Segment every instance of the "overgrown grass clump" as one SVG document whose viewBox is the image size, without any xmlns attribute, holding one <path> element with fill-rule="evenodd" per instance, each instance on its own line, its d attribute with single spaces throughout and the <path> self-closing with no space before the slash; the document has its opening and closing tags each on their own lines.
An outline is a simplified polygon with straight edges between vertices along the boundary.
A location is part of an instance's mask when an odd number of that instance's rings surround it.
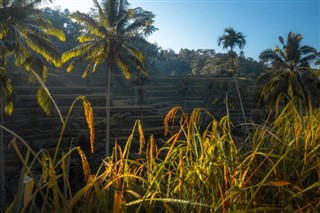
<svg viewBox="0 0 320 213">
<path fill-rule="evenodd" d="M 103 159 L 98 170 L 93 174 L 84 152 L 78 147 L 73 148 L 68 152 L 56 159 L 57 155 L 52 156 L 44 150 L 35 154 L 31 149 L 23 158 L 24 166 L 21 173 L 21 181 L 29 177 L 33 180 L 28 184 L 19 186 L 16 198 L 8 208 L 7 212 L 14 210 L 30 212 L 213 212 L 317 212 L 320 208 L 320 110 L 310 110 L 300 114 L 294 104 L 288 103 L 281 112 L 277 112 L 273 122 L 266 121 L 265 125 L 244 124 L 246 129 L 250 129 L 248 138 L 235 142 L 234 137 L 231 133 L 233 127 L 227 115 L 219 121 L 214 119 L 208 112 L 196 108 L 189 117 L 179 106 L 170 110 L 164 121 L 164 128 L 168 138 L 160 144 L 153 136 L 146 140 L 143 134 L 143 130 L 140 121 L 136 122 L 124 148 L 117 145 L 113 148 L 112 155 Z M 70 154 L 77 151 L 81 159 L 85 183 L 79 190 L 72 189 L 69 176 Z M 138 158 L 131 158 L 132 146 L 136 147 L 139 141 L 140 151 Z M 33 165 L 40 165 L 39 174 L 34 174 Z M 204 116 L 211 121 L 204 126 L 201 122 Z M 178 124 L 179 128 L 170 127 Z"/>
</svg>

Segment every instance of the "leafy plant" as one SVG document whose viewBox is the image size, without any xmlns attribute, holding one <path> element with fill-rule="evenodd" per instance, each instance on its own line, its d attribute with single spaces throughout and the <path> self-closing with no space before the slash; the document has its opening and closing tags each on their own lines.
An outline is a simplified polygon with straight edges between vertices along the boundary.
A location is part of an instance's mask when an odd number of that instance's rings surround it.
<svg viewBox="0 0 320 213">
<path fill-rule="evenodd" d="M 151 12 L 142 10 L 141 8 L 129 9 L 127 1 L 121 0 L 103 0 L 100 4 L 97 0 L 93 0 L 94 6 L 97 10 L 98 14 L 92 16 L 78 11 L 69 16 L 83 27 L 84 33 L 77 38 L 81 44 L 65 52 L 62 56 L 63 62 L 71 61 L 67 68 L 68 72 L 72 71 L 77 63 L 85 61 L 89 63 L 83 74 L 83 79 L 91 69 L 94 73 L 98 66 L 104 63 L 106 64 L 106 121 L 106 155 L 109 155 L 109 142 L 110 110 L 110 81 L 111 73 L 116 68 L 120 69 L 126 78 L 130 80 L 131 74 L 131 69 L 130 65 L 134 67 L 141 72 L 146 72 L 144 65 L 145 58 L 141 51 L 136 48 L 134 44 L 135 37 L 151 35 L 150 34 L 157 29 L 153 25 L 153 20 L 154 16 Z"/>
<path fill-rule="evenodd" d="M 236 51 L 235 53 L 234 49 L 237 45 L 241 51 L 244 47 L 246 43 L 245 36 L 240 32 L 234 31 L 236 30 L 231 27 L 227 27 L 229 28 L 225 28 L 224 33 L 223 35 L 218 37 L 218 43 L 219 47 L 222 43 L 224 49 L 230 48 L 230 56 L 233 74 L 233 76 L 236 86 L 240 104 L 245 124 L 246 122 L 246 116 L 244 111 L 243 106 L 242 100 L 239 87 L 237 78 L 236 77 L 237 72 L 236 67 L 236 62 L 235 60 L 237 56 Z"/>
<path fill-rule="evenodd" d="M 306 105 L 308 105 L 310 99 L 313 106 L 317 107 L 320 105 L 319 98 L 320 84 L 318 78 L 318 74 L 310 67 L 310 63 L 314 60 L 316 60 L 318 54 L 315 48 L 307 45 L 301 45 L 302 35 L 298 33 L 296 34 L 289 31 L 286 42 L 282 36 L 278 37 L 282 48 L 276 45 L 274 49 L 268 49 L 261 52 L 259 58 L 265 62 L 271 62 L 272 69 L 268 72 L 260 76 L 258 80 L 262 83 L 264 78 L 271 76 L 271 80 L 265 83 L 260 92 L 260 99 L 263 104 L 267 105 L 270 110 L 276 105 L 276 99 L 281 93 L 285 103 L 287 99 L 298 98 Z"/>
<path fill-rule="evenodd" d="M 143 210 L 147 212 L 230 212 L 236 211 L 243 212 L 316 212 L 320 205 L 320 181 L 319 152 L 320 124 L 319 117 L 320 110 L 307 108 L 304 114 L 300 114 L 292 100 L 283 109 L 276 112 L 274 123 L 261 125 L 251 124 L 253 130 L 249 142 L 235 141 L 232 131 L 233 126 L 227 115 L 218 121 L 208 112 L 201 109 L 196 109 L 189 115 L 183 111 L 181 107 L 174 107 L 169 111 L 164 120 L 164 130 L 167 137 L 162 146 L 152 135 L 147 141 L 143 133 L 143 129 L 140 120 L 136 121 L 126 143 L 123 148 L 116 144 L 111 155 L 104 159 L 96 173 L 92 173 L 83 151 L 78 147 L 72 148 L 65 154 L 55 160 L 44 150 L 35 154 L 30 148 L 24 158 L 13 141 L 12 145 L 17 149 L 18 156 L 22 159 L 24 165 L 21 177 L 30 176 L 34 182 L 35 189 L 22 209 L 34 212 L 43 211 L 92 212 L 127 212 L 132 211 L 139 212 Z M 71 190 L 68 173 L 68 162 L 70 154 L 75 151 L 80 154 L 85 182 L 82 188 L 76 191 Z M 7 211 L 8 212 L 22 202 L 22 194 L 29 192 L 19 186 L 16 199 Z M 40 163 L 42 170 L 41 179 L 33 178 L 33 167 L 36 161 Z M 206 127 L 201 128 L 200 121 L 204 117 L 212 120 Z M 134 155 L 133 148 L 139 147 L 139 155 Z M 178 129 L 171 129 L 176 123 L 180 124 Z M 33 161 L 28 160 L 30 156 L 35 156 Z M 43 202 L 36 202 L 40 196 Z"/>
</svg>

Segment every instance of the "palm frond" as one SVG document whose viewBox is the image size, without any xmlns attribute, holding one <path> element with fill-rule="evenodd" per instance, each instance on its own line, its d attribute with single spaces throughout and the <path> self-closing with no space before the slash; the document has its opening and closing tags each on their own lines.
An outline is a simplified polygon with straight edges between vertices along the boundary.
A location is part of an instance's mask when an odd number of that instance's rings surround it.
<svg viewBox="0 0 320 213">
<path fill-rule="evenodd" d="M 93 44 L 90 49 L 87 53 L 85 51 L 79 58 L 78 56 L 79 60 L 84 61 L 93 61 L 97 62 L 100 61 L 99 63 L 103 63 L 101 61 L 105 61 L 108 48 L 108 44 L 106 44 L 104 40 L 99 40 L 94 42 L 94 46 Z"/>
<path fill-rule="evenodd" d="M 271 49 L 267 49 L 260 53 L 259 58 L 264 61 L 266 62 L 271 61 L 273 62 L 274 61 L 282 62 L 283 60 L 276 52 Z"/>
<path fill-rule="evenodd" d="M 39 87 L 38 89 L 37 96 L 38 103 L 39 105 L 44 111 L 47 115 L 50 115 L 51 112 L 53 107 L 53 104 L 50 98 L 50 97 L 47 92 L 43 87 Z"/>
<path fill-rule="evenodd" d="M 119 0 L 103 0 L 104 11 L 105 11 L 107 16 L 108 26 L 112 28 L 116 26 L 117 25 L 117 21 L 119 13 L 119 11 L 122 9 L 118 7 L 120 6 L 119 3 L 120 3 Z"/>
<path fill-rule="evenodd" d="M 122 56 L 117 55 L 119 56 L 115 57 L 115 62 L 118 68 L 121 70 L 123 74 L 126 78 L 126 79 L 130 79 L 131 77 L 131 73 L 129 69 L 128 63 L 125 62 L 123 58 L 120 57 Z"/>
<path fill-rule="evenodd" d="M 310 62 L 316 59 L 316 56 L 313 54 L 309 54 L 311 55 L 307 55 L 301 58 L 299 61 L 298 67 L 301 68 L 305 67 L 309 68 L 310 67 L 309 62 Z"/>
<path fill-rule="evenodd" d="M 66 70 L 67 72 L 71 72 L 74 68 L 76 64 L 76 61 L 72 61 L 67 67 Z"/>
<path fill-rule="evenodd" d="M 142 62 L 146 61 L 145 60 L 145 58 L 142 52 L 138 50 L 132 46 L 125 46 L 128 48 L 126 48 L 130 53 L 131 56 Z"/>
<path fill-rule="evenodd" d="M 134 22 L 130 23 L 130 25 L 128 25 L 124 28 L 119 29 L 121 30 L 120 33 L 129 33 L 138 34 L 140 31 L 145 32 L 146 32 L 145 35 L 147 35 L 150 33 L 151 33 L 156 30 L 156 28 L 152 27 L 153 21 L 148 17 L 146 17 L 142 18 L 134 19 Z M 145 29 L 149 28 L 148 29 L 148 30 Z"/>
<path fill-rule="evenodd" d="M 109 24 L 106 16 L 104 11 L 103 10 L 101 6 L 97 0 L 93 0 L 94 4 L 94 5 L 98 10 L 99 16 L 99 20 L 100 24 L 106 28 L 110 27 L 109 26 Z"/>
<path fill-rule="evenodd" d="M 83 44 L 81 44 L 70 50 L 63 53 L 61 58 L 63 63 L 67 62 L 68 61 L 73 58 L 78 57 L 85 54 L 90 54 L 90 49 L 94 46 L 95 42 L 87 42 Z"/>
<path fill-rule="evenodd" d="M 312 54 L 316 56 L 317 54 L 317 49 L 308 45 L 304 45 L 300 47 L 300 51 L 304 54 Z"/>
<path fill-rule="evenodd" d="M 145 28 L 143 30 L 143 34 L 147 36 L 151 35 L 152 33 L 158 30 L 158 28 L 154 27 L 153 22 L 151 21 L 145 23 Z"/>
<path fill-rule="evenodd" d="M 12 115 L 13 111 L 13 101 L 12 99 L 13 91 L 11 79 L 6 75 L 6 71 L 4 67 L 0 67 L 0 83 L 1 81 L 0 88 L 1 93 L 0 96 L 0 101 L 1 99 L 0 106 L 2 102 L 3 104 L 4 102 L 4 110 L 5 114 L 10 115 Z M 3 107 L 2 105 L 1 107 Z"/>
<path fill-rule="evenodd" d="M 27 45 L 35 52 L 39 54 L 44 57 L 47 61 L 51 63 L 57 67 L 61 67 L 62 66 L 61 59 L 59 54 L 54 47 L 53 47 L 51 42 L 40 39 L 39 38 L 38 36 L 32 34 L 31 36 L 31 34 L 27 36 L 25 40 Z"/>
<path fill-rule="evenodd" d="M 76 12 L 71 14 L 70 17 L 70 18 L 74 19 L 74 20 L 85 28 L 88 32 L 89 33 L 96 36 L 100 37 L 104 37 L 104 35 L 101 31 L 101 27 L 93 18 L 86 14 L 78 11 Z"/>
<path fill-rule="evenodd" d="M 67 72 L 69 72 L 73 70 L 76 64 L 77 63 L 83 61 L 90 61 L 90 62 L 83 74 L 82 77 L 85 78 L 90 70 L 94 69 L 92 70 L 94 73 L 98 65 L 104 62 L 106 58 L 106 52 L 104 46 L 104 41 L 99 40 L 101 41 L 96 41 L 88 42 L 84 44 L 80 45 L 62 54 L 62 61 L 65 62 L 73 58 L 75 58 L 67 67 Z"/>
<path fill-rule="evenodd" d="M 94 41 L 96 38 L 96 36 L 92 35 L 84 34 L 86 35 L 82 35 L 78 36 L 77 40 L 81 43 L 84 43 Z"/>
<path fill-rule="evenodd" d="M 61 29 L 56 28 L 50 21 L 46 19 L 40 18 L 38 21 L 37 25 L 48 35 L 52 36 L 58 39 L 63 42 L 67 41 L 66 40 L 66 37 L 64 33 Z"/>
<path fill-rule="evenodd" d="M 23 65 L 24 69 L 29 72 L 32 70 L 38 75 L 41 76 L 42 81 L 44 81 L 46 80 L 48 71 L 47 68 L 40 58 L 34 55 L 28 55 L 22 65 Z"/>
<path fill-rule="evenodd" d="M 285 45 L 284 42 L 284 40 L 282 36 L 278 36 L 280 37 L 278 38 L 281 44 L 284 45 Z"/>
<path fill-rule="evenodd" d="M 47 33 L 45 32 L 39 27 L 31 23 L 24 23 L 23 26 L 19 26 L 19 30 L 23 36 L 33 35 L 39 38 L 37 39 L 39 40 L 43 40 L 49 42 L 50 40 L 50 39 Z"/>
<path fill-rule="evenodd" d="M 88 74 L 88 73 L 91 69 L 92 72 L 96 72 L 98 65 L 102 64 L 105 60 L 105 57 L 101 56 L 101 54 L 96 54 L 99 56 L 95 57 L 91 57 L 92 59 L 91 61 L 86 68 L 86 69 L 83 74 L 82 77 L 82 78 L 86 78 Z M 104 53 L 103 54 L 104 56 Z"/>
</svg>

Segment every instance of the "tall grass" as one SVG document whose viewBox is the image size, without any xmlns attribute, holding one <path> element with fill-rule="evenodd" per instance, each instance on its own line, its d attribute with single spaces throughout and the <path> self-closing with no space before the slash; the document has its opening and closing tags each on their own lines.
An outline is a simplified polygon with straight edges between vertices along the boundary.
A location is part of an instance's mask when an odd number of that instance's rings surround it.
<svg viewBox="0 0 320 213">
<path fill-rule="evenodd" d="M 62 155 L 51 155 L 45 150 L 35 153 L 30 149 L 24 157 L 13 143 L 24 164 L 21 174 L 21 184 L 19 185 L 16 198 L 6 212 L 10 212 L 14 209 L 23 212 L 182 212 L 317 212 L 320 207 L 320 110 L 307 110 L 302 115 L 291 101 L 276 116 L 273 122 L 266 121 L 264 125 L 251 124 L 250 140 L 245 143 L 236 143 L 232 134 L 232 124 L 227 115 L 219 121 L 214 119 L 210 113 L 201 109 L 194 109 L 190 116 L 179 107 L 172 108 L 164 119 L 164 129 L 167 139 L 158 141 L 152 136 L 146 140 L 143 134 L 143 130 L 140 120 L 136 121 L 124 147 L 116 144 L 110 156 L 102 160 L 100 167 L 95 173 L 91 172 L 89 164 L 83 151 L 78 147 L 71 148 L 68 152 Z M 78 190 L 71 189 L 70 166 L 70 154 L 77 151 L 82 163 L 84 182 L 83 186 Z M 26 176 L 31 177 L 33 190 L 22 183 Z M 132 147 L 140 147 L 139 157 L 132 158 Z M 203 116 L 210 118 L 210 122 L 205 125 L 201 123 Z M 40 168 L 34 169 L 35 162 L 39 162 Z"/>
</svg>

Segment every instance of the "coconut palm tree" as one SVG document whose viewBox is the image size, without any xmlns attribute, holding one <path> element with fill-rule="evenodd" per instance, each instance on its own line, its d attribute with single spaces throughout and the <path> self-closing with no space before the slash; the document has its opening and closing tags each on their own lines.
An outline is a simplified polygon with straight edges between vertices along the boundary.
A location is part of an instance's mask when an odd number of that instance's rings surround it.
<svg viewBox="0 0 320 213">
<path fill-rule="evenodd" d="M 223 35 L 218 37 L 217 41 L 219 46 L 222 45 L 223 49 L 227 49 L 230 48 L 229 55 L 230 53 L 231 62 L 233 69 L 232 68 L 233 73 L 233 77 L 235 81 L 236 86 L 242 112 L 244 120 L 245 124 L 246 122 L 246 118 L 245 113 L 243 107 L 242 100 L 238 83 L 236 76 L 236 62 L 235 60 L 237 55 L 235 51 L 234 50 L 237 46 L 241 50 L 243 49 L 246 43 L 245 37 L 241 32 L 237 32 L 234 28 L 230 27 L 224 29 L 224 33 Z"/>
<path fill-rule="evenodd" d="M 289 32 L 286 43 L 282 36 L 278 37 L 282 48 L 276 45 L 274 49 L 269 49 L 262 51 L 259 57 L 265 63 L 269 62 L 272 67 L 269 72 L 263 75 L 270 75 L 271 71 L 271 80 L 266 83 L 261 90 L 260 97 L 262 103 L 267 104 L 271 109 L 274 105 L 276 100 L 280 94 L 284 94 L 289 99 L 295 98 L 299 99 L 308 106 L 309 100 L 310 98 L 312 105 L 319 106 L 320 90 L 320 82 L 315 72 L 310 68 L 310 62 L 317 59 L 318 54 L 316 49 L 307 45 L 301 45 L 302 35 L 298 33 Z M 259 79 L 263 79 L 262 75 Z"/>
<path fill-rule="evenodd" d="M 129 9 L 128 4 L 126 0 L 102 0 L 100 5 L 97 0 L 92 0 L 97 11 L 97 15 L 89 15 L 84 13 L 78 12 L 71 14 L 71 18 L 75 20 L 83 26 L 84 30 L 78 39 L 81 44 L 74 48 L 64 53 L 62 57 L 63 62 L 72 61 L 67 67 L 67 71 L 71 71 L 77 62 L 86 61 L 89 63 L 82 77 L 86 77 L 89 70 L 96 71 L 98 65 L 105 63 L 107 67 L 106 70 L 106 121 L 106 155 L 109 155 L 109 145 L 110 105 L 110 79 L 111 73 L 116 67 L 121 70 L 128 80 L 131 76 L 130 64 L 142 72 L 146 72 L 144 65 L 145 58 L 141 52 L 135 47 L 134 43 L 135 37 L 143 35 L 147 36 L 157 29 L 153 25 L 154 15 L 150 12 L 142 10 L 141 8 Z"/>
<path fill-rule="evenodd" d="M 4 110 L 6 114 L 12 114 L 12 108 L 13 110 L 12 103 L 13 103 L 11 98 L 12 96 L 12 88 L 10 79 L 6 76 L 6 71 L 4 67 L 0 67 L 0 82 L 1 80 L 0 87 L 0 125 L 3 125 L 3 106 L 1 105 L 4 105 L 5 110 Z M 0 175 L 1 173 L 0 180 L 0 196 L 1 194 L 0 203 L 0 212 L 3 207 L 3 210 L 6 203 L 5 180 L 5 176 L 4 149 L 4 141 L 3 130 L 4 129 L 0 128 Z"/>
<path fill-rule="evenodd" d="M 52 25 L 50 21 L 42 16 L 42 11 L 36 8 L 42 2 L 38 0 L 2 0 L 0 3 L 0 47 L 1 47 L 0 66 L 5 69 L 6 61 L 9 57 L 13 57 L 16 66 L 20 67 L 34 75 L 41 85 L 38 90 L 37 96 L 39 105 L 43 108 L 46 113 L 49 114 L 52 103 L 48 90 L 43 86 L 47 76 L 47 62 L 57 67 L 61 67 L 62 66 L 60 55 L 51 41 L 50 36 L 53 36 L 65 42 L 65 36 L 63 32 Z"/>
<path fill-rule="evenodd" d="M 1 109 L 1 125 L 3 120 L 2 107 L 4 107 L 4 113 L 11 115 L 13 108 L 12 99 L 11 101 L 12 89 L 11 82 L 7 75 L 7 60 L 13 58 L 16 66 L 22 68 L 34 75 L 41 85 L 37 94 L 39 104 L 48 115 L 52 102 L 52 98 L 44 83 L 47 75 L 47 69 L 46 64 L 43 59 L 56 66 L 61 66 L 61 60 L 58 52 L 50 41 L 50 36 L 54 36 L 63 41 L 65 40 L 63 32 L 54 27 L 47 19 L 43 18 L 41 12 L 37 7 L 42 1 L 36 0 L 0 0 L 0 79 L 1 83 L 0 88 L 1 101 L 0 105 Z M 0 151 L 0 172 L 1 176 L 0 181 L 1 207 L 5 207 L 5 192 L 4 185 L 5 181 L 4 176 L 4 149 L 3 132 L 1 132 Z"/>
</svg>

